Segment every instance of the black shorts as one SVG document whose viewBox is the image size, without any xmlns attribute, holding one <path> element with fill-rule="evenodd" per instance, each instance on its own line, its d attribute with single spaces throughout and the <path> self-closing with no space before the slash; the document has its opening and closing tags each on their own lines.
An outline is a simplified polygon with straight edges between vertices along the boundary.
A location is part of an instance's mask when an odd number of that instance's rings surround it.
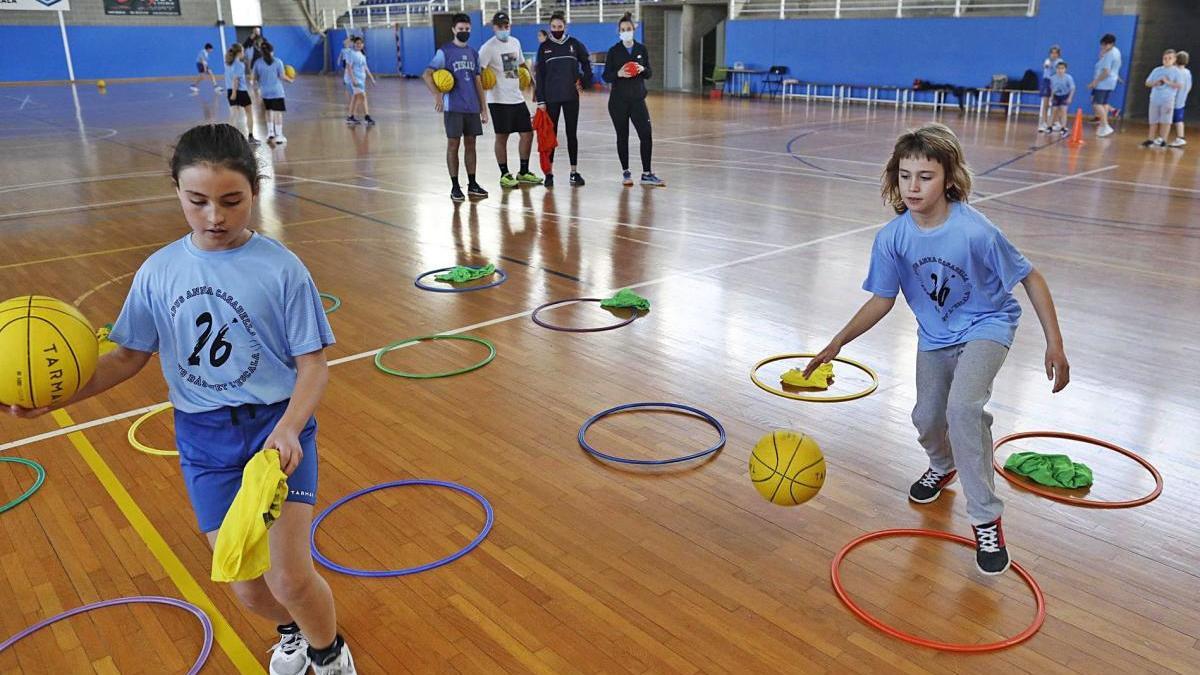
<svg viewBox="0 0 1200 675">
<path fill-rule="evenodd" d="M 197 72 L 200 74 L 205 74 L 209 72 L 207 65 L 202 63 L 196 62 Z"/>
<path fill-rule="evenodd" d="M 532 132 L 531 117 L 526 103 L 508 104 L 490 103 L 488 107 L 490 112 L 492 125 L 496 134 L 500 135 L 504 134 Z"/>
<path fill-rule="evenodd" d="M 1053 107 L 1063 107 L 1068 105 L 1069 94 L 1065 95 L 1059 95 L 1055 94 L 1053 97 Z"/>
<path fill-rule="evenodd" d="M 250 106 L 252 102 L 248 91 L 243 90 L 239 90 L 235 92 L 229 92 L 228 96 L 228 100 L 231 106 L 240 107 Z"/>
<path fill-rule="evenodd" d="M 263 98 L 264 108 L 269 111 L 273 111 L 286 112 L 285 98 Z"/>
<path fill-rule="evenodd" d="M 444 120 L 447 138 L 456 139 L 464 136 L 475 137 L 482 134 L 482 123 L 479 113 L 466 113 L 445 111 Z"/>
<path fill-rule="evenodd" d="M 1108 90 L 1094 89 L 1092 92 L 1092 100 L 1093 104 L 1102 105 L 1106 105 L 1113 90 Z"/>
</svg>

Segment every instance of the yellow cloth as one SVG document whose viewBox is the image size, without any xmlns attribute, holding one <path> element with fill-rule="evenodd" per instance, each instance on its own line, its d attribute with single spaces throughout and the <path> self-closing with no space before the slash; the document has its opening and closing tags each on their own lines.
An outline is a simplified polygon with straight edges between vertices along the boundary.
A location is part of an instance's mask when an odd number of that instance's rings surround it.
<svg viewBox="0 0 1200 675">
<path fill-rule="evenodd" d="M 279 452 L 274 449 L 267 449 L 256 454 L 244 468 L 242 484 L 219 529 L 213 553 L 211 579 L 218 582 L 246 581 L 261 577 L 270 567 L 268 530 L 281 513 L 282 506 L 288 494 L 286 475 L 281 471 Z"/>
<path fill-rule="evenodd" d="M 786 385 L 796 387 L 826 390 L 833 381 L 833 363 L 824 363 L 817 367 L 809 378 L 803 377 L 803 369 L 791 369 L 781 375 L 781 382 Z"/>
</svg>

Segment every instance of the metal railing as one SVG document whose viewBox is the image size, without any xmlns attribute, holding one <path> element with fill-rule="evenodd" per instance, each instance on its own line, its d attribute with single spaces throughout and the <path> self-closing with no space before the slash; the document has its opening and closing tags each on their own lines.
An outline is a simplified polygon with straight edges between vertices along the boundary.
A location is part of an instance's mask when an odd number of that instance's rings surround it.
<svg viewBox="0 0 1200 675">
<path fill-rule="evenodd" d="M 433 14 L 481 9 L 486 22 L 492 13 L 504 9 L 513 19 L 538 23 L 547 22 L 554 11 L 562 11 L 568 23 L 575 21 L 591 21 L 602 22 L 614 20 L 626 12 L 632 13 L 636 21 L 640 21 L 642 0 L 510 0 L 413 0 L 406 2 L 355 5 L 352 0 L 346 0 L 346 11 L 339 14 L 323 9 L 317 14 L 321 27 L 326 30 L 339 25 L 350 28 L 395 25 L 408 26 L 429 23 Z M 651 3 L 659 0 L 644 0 Z"/>
<path fill-rule="evenodd" d="M 783 19 L 790 17 L 803 18 L 845 18 L 865 15 L 905 17 L 920 16 L 946 16 L 961 17 L 979 14 L 1034 16 L 1037 12 L 1037 0 L 748 0 L 739 10 L 734 0 L 730 0 L 730 15 L 734 18 L 750 15 L 745 18 L 764 18 L 768 15 Z"/>
</svg>

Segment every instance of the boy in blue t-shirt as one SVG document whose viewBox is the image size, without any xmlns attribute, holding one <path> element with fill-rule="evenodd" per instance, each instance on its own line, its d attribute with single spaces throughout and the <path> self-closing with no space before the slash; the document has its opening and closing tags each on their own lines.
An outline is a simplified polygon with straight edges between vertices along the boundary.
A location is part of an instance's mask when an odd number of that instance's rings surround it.
<svg viewBox="0 0 1200 675">
<path fill-rule="evenodd" d="M 1173 115 L 1173 120 L 1175 127 L 1176 138 L 1170 142 L 1168 146 L 1179 148 L 1187 145 L 1184 136 L 1184 122 L 1186 101 L 1193 84 L 1192 75 L 1187 66 L 1190 60 L 1188 52 L 1180 50 L 1176 52 L 1175 65 L 1180 72 L 1181 80 L 1181 87 L 1177 90 Z"/>
<path fill-rule="evenodd" d="M 1166 49 L 1163 54 L 1161 66 L 1155 68 L 1145 80 L 1145 85 L 1150 88 L 1149 107 L 1148 113 L 1149 117 L 1148 138 L 1142 143 L 1142 147 L 1166 147 L 1165 139 L 1169 134 L 1173 118 L 1177 93 L 1183 86 L 1182 77 L 1175 65 L 1175 49 Z"/>
<path fill-rule="evenodd" d="M 1100 124 L 1097 134 L 1098 137 L 1106 137 L 1113 134 L 1114 130 L 1109 123 L 1109 115 L 1111 111 L 1109 100 L 1120 79 L 1121 53 L 1115 46 L 1116 36 L 1108 32 L 1100 39 L 1100 55 L 1094 68 L 1094 78 L 1088 85 L 1092 92 L 1093 111 Z"/>
<path fill-rule="evenodd" d="M 211 43 L 206 43 L 198 53 L 196 59 L 196 66 L 197 74 L 190 86 L 191 92 L 198 93 L 198 84 L 207 74 L 215 91 L 220 92 L 221 88 L 217 83 L 215 76 L 208 64 L 208 58 L 214 48 Z"/>
<path fill-rule="evenodd" d="M 1076 86 L 1072 76 L 1067 73 L 1068 64 L 1060 59 L 1056 66 L 1056 73 L 1050 77 L 1050 91 L 1052 99 L 1051 131 L 1059 131 L 1065 136 L 1067 132 L 1067 111 L 1076 91 Z"/>
<path fill-rule="evenodd" d="M 360 124 L 359 120 L 355 117 L 355 113 L 360 103 L 364 116 L 362 122 L 369 126 L 375 125 L 375 121 L 370 117 L 366 93 L 366 83 L 368 78 L 375 83 L 375 79 L 367 64 L 366 57 L 363 51 L 365 43 L 361 36 L 355 36 L 352 41 L 352 49 L 345 57 L 345 61 L 343 79 L 350 93 L 350 101 L 346 123 L 350 125 Z"/>
<path fill-rule="evenodd" d="M 1039 132 L 1046 132 L 1051 131 L 1051 126 L 1054 115 L 1054 111 L 1051 101 L 1051 91 L 1050 80 L 1055 73 L 1058 64 L 1062 62 L 1060 46 L 1056 44 L 1049 47 L 1049 53 L 1042 65 L 1042 77 L 1039 83 L 1039 92 L 1041 99 L 1039 115 Z"/>
<path fill-rule="evenodd" d="M 961 478 L 975 538 L 977 567 L 985 574 L 996 575 L 1006 570 L 1010 563 L 1001 526 L 1002 503 L 995 493 L 990 413 L 985 410 L 995 378 L 1010 348 L 1022 309 L 1011 291 L 1018 283 L 1023 284 L 1041 322 L 1047 342 L 1045 369 L 1057 393 L 1069 383 L 1069 370 L 1053 300 L 1044 278 L 984 215 L 967 204 L 972 179 L 956 135 L 942 124 L 931 124 L 905 133 L 898 139 L 884 173 L 883 195 L 898 215 L 876 235 L 864 289 L 874 295 L 808 365 L 804 376 L 836 357 L 841 348 L 871 328 L 891 310 L 901 290 L 918 323 L 917 400 L 912 417 L 931 466 L 910 488 L 909 500 L 921 504 L 934 501 L 957 474 Z"/>
<path fill-rule="evenodd" d="M 476 181 L 476 137 L 482 134 L 482 125 L 487 123 L 488 112 L 485 93 L 480 80 L 480 61 L 477 51 L 467 44 L 471 34 L 471 21 L 468 15 L 460 13 L 452 17 L 454 38 L 439 49 L 423 73 L 422 78 L 434 97 L 436 111 L 442 113 L 448 142 L 447 153 L 447 164 L 452 184 L 451 199 L 457 202 L 466 200 L 459 183 L 459 145 L 463 144 L 468 180 L 468 196 L 485 199 L 489 193 Z M 447 92 L 440 91 L 434 81 L 434 72 L 442 69 L 448 70 L 453 77 L 453 87 Z"/>
</svg>

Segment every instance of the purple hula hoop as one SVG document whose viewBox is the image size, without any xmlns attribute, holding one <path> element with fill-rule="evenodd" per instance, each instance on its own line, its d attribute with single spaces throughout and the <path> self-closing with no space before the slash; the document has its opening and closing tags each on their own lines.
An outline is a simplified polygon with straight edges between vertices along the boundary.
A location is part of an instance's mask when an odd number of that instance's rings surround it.
<svg viewBox="0 0 1200 675">
<path fill-rule="evenodd" d="M 562 332 L 582 333 L 589 332 L 597 332 L 615 329 L 628 325 L 639 317 L 640 313 L 635 309 L 630 317 L 619 322 L 605 326 L 590 328 L 575 328 L 558 326 L 541 320 L 538 315 L 542 311 L 561 304 L 576 302 L 602 302 L 602 298 L 569 298 L 567 299 L 550 302 L 537 307 L 532 313 L 531 318 L 534 323 L 545 328 Z"/>
<path fill-rule="evenodd" d="M 17 642 L 42 629 L 57 622 L 88 611 L 112 606 L 134 604 L 161 604 L 184 609 L 199 618 L 204 630 L 204 642 L 200 654 L 188 671 L 188 675 L 197 675 L 209 657 L 213 642 L 213 628 L 210 620 L 200 608 L 192 604 L 176 599 L 158 596 L 133 596 L 97 602 L 72 609 L 44 620 L 17 633 L 0 644 L 0 654 Z"/>
</svg>

